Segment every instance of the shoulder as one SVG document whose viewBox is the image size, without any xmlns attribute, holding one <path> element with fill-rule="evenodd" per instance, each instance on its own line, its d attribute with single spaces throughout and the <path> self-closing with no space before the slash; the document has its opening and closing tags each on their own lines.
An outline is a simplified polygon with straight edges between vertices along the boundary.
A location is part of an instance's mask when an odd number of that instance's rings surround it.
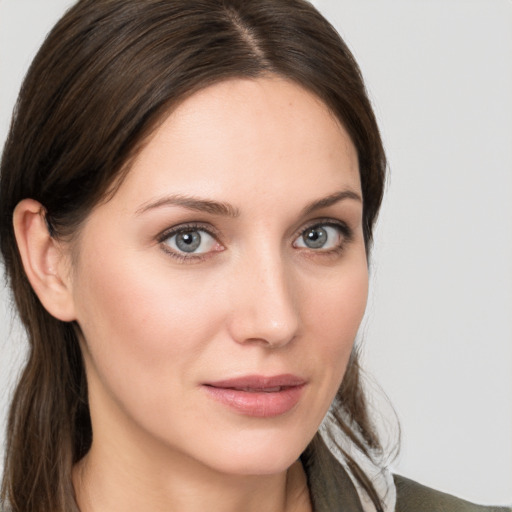
<svg viewBox="0 0 512 512">
<path fill-rule="evenodd" d="M 330 451 L 320 436 L 316 436 L 302 455 L 301 460 L 307 476 L 311 498 L 315 512 L 362 512 L 375 509 L 374 507 L 362 502 L 362 496 L 354 484 L 354 480 L 340 462 Z M 390 484 L 396 491 L 396 506 L 393 512 L 512 512 L 512 507 L 497 507 L 477 505 L 445 493 L 430 488 L 399 475 L 394 475 Z M 393 500 L 385 510 L 391 510 L 394 503 L 394 495 Z"/>
<path fill-rule="evenodd" d="M 506 507 L 493 507 L 476 505 L 448 494 L 432 489 L 399 475 L 394 475 L 394 479 L 397 493 L 397 500 L 395 512 L 512 512 L 512 508 Z"/>
</svg>

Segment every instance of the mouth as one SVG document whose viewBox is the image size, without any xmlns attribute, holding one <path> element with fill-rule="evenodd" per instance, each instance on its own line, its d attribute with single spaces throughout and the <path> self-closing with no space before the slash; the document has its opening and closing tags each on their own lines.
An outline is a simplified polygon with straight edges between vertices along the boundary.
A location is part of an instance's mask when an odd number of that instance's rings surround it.
<svg viewBox="0 0 512 512">
<path fill-rule="evenodd" d="M 203 387 L 209 397 L 227 407 L 236 413 L 248 416 L 264 418 L 279 416 L 291 411 L 298 403 L 307 382 L 303 379 L 293 375 L 281 375 L 269 377 L 252 375 L 239 378 L 205 383 Z"/>
<path fill-rule="evenodd" d="M 279 387 L 264 388 L 242 387 L 233 387 L 223 388 L 226 389 L 232 389 L 238 391 L 242 391 L 252 393 L 257 393 L 261 392 L 266 393 L 274 393 L 279 392 L 285 389 L 288 389 L 293 386 L 277 386 Z"/>
</svg>

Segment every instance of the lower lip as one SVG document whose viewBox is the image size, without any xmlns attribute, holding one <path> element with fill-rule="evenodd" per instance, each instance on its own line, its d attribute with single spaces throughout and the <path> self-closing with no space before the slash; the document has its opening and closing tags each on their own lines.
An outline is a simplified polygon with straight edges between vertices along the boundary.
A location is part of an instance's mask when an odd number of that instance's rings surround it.
<svg viewBox="0 0 512 512">
<path fill-rule="evenodd" d="M 304 385 L 299 385 L 283 389 L 276 392 L 252 392 L 244 391 L 228 388 L 222 388 L 210 386 L 203 386 L 207 393 L 215 400 L 226 405 L 232 409 L 244 415 L 255 417 L 265 418 L 278 416 L 286 413 L 292 409 L 299 401 Z"/>
</svg>

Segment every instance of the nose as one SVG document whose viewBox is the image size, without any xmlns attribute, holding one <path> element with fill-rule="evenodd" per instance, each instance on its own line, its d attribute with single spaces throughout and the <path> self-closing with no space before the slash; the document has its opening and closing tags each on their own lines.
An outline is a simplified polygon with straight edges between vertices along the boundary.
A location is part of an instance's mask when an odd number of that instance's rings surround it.
<svg viewBox="0 0 512 512">
<path fill-rule="evenodd" d="M 246 344 L 259 344 L 272 348 L 279 348 L 287 345 L 297 336 L 300 324 L 298 297 L 294 292 L 294 281 L 292 269 L 287 266 L 280 255 L 275 254 L 252 258 L 250 262 L 240 263 L 240 269 L 234 282 L 234 289 L 232 295 L 232 313 L 229 323 L 229 328 L 231 336 L 236 342 Z"/>
</svg>

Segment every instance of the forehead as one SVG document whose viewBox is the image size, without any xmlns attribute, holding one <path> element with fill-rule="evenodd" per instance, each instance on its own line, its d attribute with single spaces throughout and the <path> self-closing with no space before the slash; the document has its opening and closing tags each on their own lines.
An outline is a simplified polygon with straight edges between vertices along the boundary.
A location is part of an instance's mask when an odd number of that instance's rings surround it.
<svg viewBox="0 0 512 512">
<path fill-rule="evenodd" d="M 360 191 L 358 160 L 355 148 L 344 127 L 320 99 L 295 83 L 278 77 L 266 77 L 255 79 L 233 79 L 210 86 L 192 95 L 173 109 L 151 136 L 134 161 L 126 180 L 118 191 L 130 203 L 143 199 L 144 195 L 160 193 L 191 194 L 214 196 L 231 196 L 235 202 L 237 196 L 280 195 L 284 190 L 299 197 L 327 193 L 345 187 Z"/>
</svg>

